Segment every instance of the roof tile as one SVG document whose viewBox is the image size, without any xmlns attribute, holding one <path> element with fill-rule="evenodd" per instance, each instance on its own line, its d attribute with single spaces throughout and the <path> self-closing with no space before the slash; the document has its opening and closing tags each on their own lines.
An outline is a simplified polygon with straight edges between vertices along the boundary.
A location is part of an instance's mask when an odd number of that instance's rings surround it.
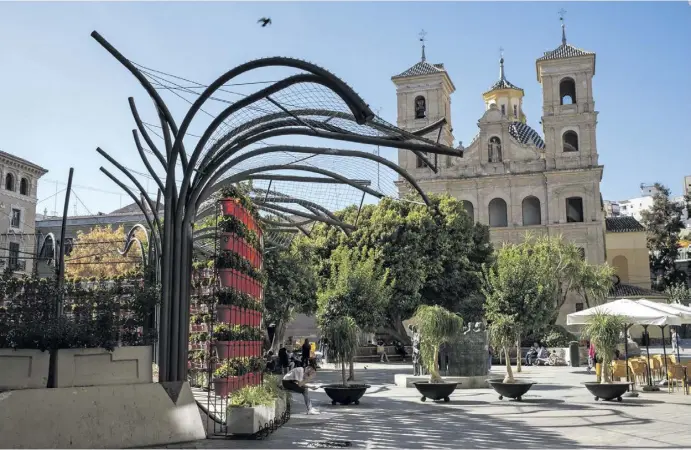
<svg viewBox="0 0 691 450">
<path fill-rule="evenodd" d="M 613 233 L 636 232 L 642 232 L 646 230 L 634 217 L 626 216 L 619 216 L 617 217 L 610 217 L 606 218 L 606 231 Z"/>
<path fill-rule="evenodd" d="M 557 48 L 551 51 L 544 52 L 544 55 L 537 60 L 538 61 L 552 60 L 591 55 L 595 55 L 595 53 L 577 48 L 568 44 L 562 44 Z"/>
</svg>

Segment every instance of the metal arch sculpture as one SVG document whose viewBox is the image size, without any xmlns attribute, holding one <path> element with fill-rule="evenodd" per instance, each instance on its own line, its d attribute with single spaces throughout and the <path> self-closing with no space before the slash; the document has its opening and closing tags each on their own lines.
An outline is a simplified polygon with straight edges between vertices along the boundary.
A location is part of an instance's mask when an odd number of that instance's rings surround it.
<svg viewBox="0 0 691 450">
<path fill-rule="evenodd" d="M 297 135 L 409 150 L 424 158 L 424 153 L 462 157 L 459 151 L 397 128 L 376 117 L 367 104 L 344 82 L 323 68 L 302 60 L 282 57 L 263 58 L 240 65 L 222 75 L 204 90 L 188 110 L 179 127 L 160 95 L 142 72 L 95 31 L 91 36 L 137 78 L 155 104 L 160 120 L 164 151 L 160 151 L 146 131 L 132 98 L 129 102 L 138 130 L 165 171 L 165 180 L 159 178 L 147 158 L 136 129 L 133 134 L 138 153 L 151 176 L 163 193 L 163 224 L 158 219 L 158 210 L 134 177 L 103 150 L 97 150 L 129 178 L 141 192 L 154 216 L 146 215 L 146 206 L 122 183 L 105 169 L 100 169 L 129 194 L 145 214 L 161 263 L 162 302 L 160 315 L 159 366 L 159 381 L 184 381 L 186 376 L 191 271 L 194 240 L 192 225 L 201 202 L 213 191 L 214 181 L 233 166 L 230 160 L 255 143 L 278 136 Z M 236 77 L 252 70 L 272 66 L 296 69 L 306 72 L 286 78 L 232 103 L 211 121 L 188 156 L 184 140 L 196 115 L 217 90 Z M 326 88 L 345 104 L 350 113 L 339 126 L 327 123 L 332 119 L 342 119 L 342 112 L 326 110 L 330 118 L 322 123 L 298 111 L 290 111 L 271 97 L 292 86 L 315 84 Z M 235 127 L 214 143 L 209 151 L 203 152 L 213 135 L 219 131 L 228 118 L 260 101 L 267 101 L 286 113 L 283 119 L 265 117 L 254 125 Z M 350 156 L 373 159 L 368 153 L 315 147 L 291 147 L 288 151 L 324 155 Z M 388 165 L 414 186 L 427 203 L 427 197 L 406 172 L 382 157 L 378 162 Z M 295 212 L 271 202 L 261 206 L 269 210 Z M 329 222 L 330 216 L 304 213 L 308 219 Z M 275 146 L 265 151 L 254 151 L 251 157 L 267 154 L 282 147 Z M 178 160 L 182 170 L 182 179 L 178 189 L 176 175 Z M 292 169 L 291 165 L 283 165 L 282 169 Z M 318 108 L 300 108 L 310 110 Z"/>
<path fill-rule="evenodd" d="M 122 250 L 118 249 L 118 253 L 122 256 L 126 256 L 134 244 L 136 243 L 139 247 L 142 260 L 142 264 L 145 271 L 149 266 L 149 259 L 146 254 L 145 248 L 140 239 L 136 237 L 135 233 L 138 231 L 142 231 L 146 239 L 146 244 L 149 245 L 149 231 L 141 224 L 135 224 L 130 229 L 126 235 L 124 245 Z"/>
</svg>

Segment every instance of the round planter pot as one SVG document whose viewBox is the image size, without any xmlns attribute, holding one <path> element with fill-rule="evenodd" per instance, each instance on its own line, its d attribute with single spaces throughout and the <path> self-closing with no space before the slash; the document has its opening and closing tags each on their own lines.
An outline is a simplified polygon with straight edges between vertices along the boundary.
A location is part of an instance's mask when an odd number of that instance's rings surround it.
<svg viewBox="0 0 691 450">
<path fill-rule="evenodd" d="M 434 383 L 425 381 L 413 383 L 415 387 L 420 393 L 422 396 L 420 400 L 424 402 L 428 398 L 432 400 L 443 400 L 448 403 L 450 400 L 449 396 L 454 392 L 457 387 L 458 383 Z"/>
<path fill-rule="evenodd" d="M 505 397 L 514 399 L 518 401 L 522 401 L 522 396 L 529 391 L 532 386 L 537 383 L 533 382 L 518 381 L 513 383 L 504 383 L 502 379 L 487 380 L 491 386 L 499 395 L 499 399 L 501 400 Z"/>
<path fill-rule="evenodd" d="M 622 396 L 627 390 L 631 383 L 627 382 L 597 383 L 599 382 L 585 382 L 584 385 L 593 396 L 595 401 L 602 400 L 616 400 L 620 402 L 622 401 Z"/>
<path fill-rule="evenodd" d="M 339 384 L 335 384 L 333 385 L 329 385 L 323 386 L 325 392 L 332 401 L 332 405 L 338 404 L 345 405 L 354 404 L 359 405 L 359 400 L 370 386 L 368 385 L 358 385 L 354 384 L 345 387 Z"/>
</svg>

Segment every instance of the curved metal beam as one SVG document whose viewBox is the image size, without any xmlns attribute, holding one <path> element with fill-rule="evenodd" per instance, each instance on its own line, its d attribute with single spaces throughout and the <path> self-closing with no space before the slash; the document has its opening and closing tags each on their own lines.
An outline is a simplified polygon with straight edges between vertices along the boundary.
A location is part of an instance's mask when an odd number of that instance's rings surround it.
<svg viewBox="0 0 691 450">
<path fill-rule="evenodd" d="M 158 176 L 149 162 L 144 150 L 138 137 L 137 130 L 132 130 L 133 137 L 136 147 L 141 159 L 142 160 L 150 175 L 154 180 L 157 184 L 160 190 L 164 190 L 164 186 L 162 182 Z"/>
<path fill-rule="evenodd" d="M 158 93 L 141 71 L 134 66 L 131 61 L 126 58 L 97 32 L 93 31 L 90 35 L 103 47 L 135 77 L 145 89 L 156 105 L 157 109 L 164 115 L 166 121 L 169 123 L 174 136 L 179 134 L 178 128 L 167 106 Z M 182 142 L 179 148 L 181 149 L 180 156 L 185 165 L 187 165 L 187 160 Z"/>
<path fill-rule="evenodd" d="M 166 160 L 163 156 L 151 138 L 142 121 L 139 114 L 133 97 L 129 97 L 128 100 L 133 117 L 137 126 L 145 141 L 151 150 L 158 159 L 165 170 L 167 165 Z"/>
<path fill-rule="evenodd" d="M 58 259 L 57 248 L 57 241 L 55 237 L 54 233 L 50 232 L 44 237 L 39 254 L 42 254 L 45 248 L 46 243 L 49 238 L 50 238 L 53 246 L 53 265 L 55 266 L 56 263 Z"/>
<path fill-rule="evenodd" d="M 354 230 L 355 227 L 340 221 L 325 217 L 316 216 L 300 211 L 294 210 L 289 208 L 281 207 L 274 205 L 268 206 L 263 204 L 263 208 L 267 211 L 274 213 L 275 211 L 282 212 L 317 221 L 322 222 L 341 228 Z"/>
<path fill-rule="evenodd" d="M 310 147 L 288 146 L 268 146 L 242 154 L 224 165 L 215 173 L 211 175 L 208 174 L 204 177 L 207 183 L 212 183 L 222 174 L 238 163 L 253 157 L 275 152 L 311 153 L 344 156 L 352 156 L 371 160 L 382 164 L 394 170 L 411 184 L 420 194 L 426 204 L 430 204 L 429 199 L 413 177 L 406 171 L 387 159 L 373 154 L 353 150 L 331 149 L 327 149 L 316 147 Z M 208 197 L 209 192 L 207 187 L 197 195 L 195 204 L 199 205 L 199 200 Z M 288 166 L 293 168 L 296 166 Z"/>
<path fill-rule="evenodd" d="M 121 182 L 107 170 L 103 167 L 100 167 L 100 171 L 104 173 L 107 176 L 128 194 L 135 203 L 139 207 L 143 214 L 147 223 L 152 230 L 155 229 L 153 225 L 152 220 L 146 212 L 146 210 L 141 202 L 133 192 L 125 185 Z M 161 254 L 159 245 L 157 239 L 154 239 L 154 243 L 157 249 L 158 254 Z"/>
<path fill-rule="evenodd" d="M 234 113 L 252 104 L 286 88 L 299 83 L 312 83 L 321 84 L 327 87 L 332 88 L 330 81 L 316 75 L 310 74 L 301 74 L 288 77 L 243 98 L 232 104 L 221 112 L 209 125 L 205 130 L 198 142 L 190 158 L 190 163 L 194 168 L 197 161 L 201 155 L 205 146 L 213 134 L 224 121 Z M 191 179 L 193 174 L 193 171 L 184 171 L 184 174 L 179 193 L 179 197 L 182 201 L 186 201 Z M 196 101 L 181 124 L 183 128 L 188 125 L 187 118 L 197 104 Z M 180 207 L 176 219 L 176 226 L 182 219 L 182 212 Z M 200 165 L 199 170 L 205 172 L 205 167 Z"/>
<path fill-rule="evenodd" d="M 152 228 L 152 232 L 157 232 L 160 237 L 162 230 L 161 225 L 158 218 L 158 214 L 154 212 L 156 211 L 156 206 L 147 193 L 139 181 L 125 168 L 103 150 L 99 147 L 97 147 L 96 151 L 109 161 L 131 180 L 140 191 L 142 196 L 145 198 L 153 215 L 153 219 L 156 229 Z"/>
</svg>

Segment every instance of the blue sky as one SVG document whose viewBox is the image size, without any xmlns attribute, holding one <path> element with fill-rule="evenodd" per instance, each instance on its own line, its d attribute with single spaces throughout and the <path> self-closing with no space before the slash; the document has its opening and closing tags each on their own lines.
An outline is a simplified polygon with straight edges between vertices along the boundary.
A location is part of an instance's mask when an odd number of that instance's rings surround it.
<svg viewBox="0 0 691 450">
<path fill-rule="evenodd" d="M 484 108 L 481 94 L 498 76 L 498 48 L 505 48 L 507 79 L 525 90 L 524 108 L 530 125 L 540 131 L 541 88 L 535 75 L 535 59 L 561 43 L 557 10 L 566 8 L 567 38 L 573 45 L 598 53 L 594 92 L 599 118 L 597 134 L 600 161 L 605 167 L 602 189 L 605 199 L 622 199 L 638 195 L 638 183 L 661 181 L 680 194 L 684 175 L 691 174 L 691 113 L 691 4 L 680 2 L 606 2 L 360 3 L 128 3 L 42 3 L 0 2 L 0 149 L 34 161 L 49 170 L 39 189 L 39 213 L 62 202 L 62 194 L 53 199 L 57 181 L 65 183 L 69 166 L 75 167 L 75 191 L 84 204 L 77 203 L 78 213 L 109 211 L 129 202 L 114 193 L 120 190 L 97 171 L 104 163 L 94 150 L 99 145 L 132 167 L 141 167 L 131 140 L 132 121 L 126 99 L 134 95 L 139 105 L 147 103 L 145 91 L 88 35 L 95 29 L 131 59 L 147 66 L 207 83 L 231 67 L 258 57 L 281 55 L 299 57 L 326 67 L 349 83 L 384 118 L 395 123 L 395 89 L 389 78 L 418 61 L 420 52 L 417 33 L 423 28 L 428 32 L 427 55 L 430 61 L 444 63 L 457 88 L 452 105 L 454 135 L 465 143 L 471 141 Z M 274 25 L 263 29 L 255 23 L 262 16 L 271 16 Z M 185 112 L 180 109 L 173 112 L 180 119 Z"/>
</svg>

